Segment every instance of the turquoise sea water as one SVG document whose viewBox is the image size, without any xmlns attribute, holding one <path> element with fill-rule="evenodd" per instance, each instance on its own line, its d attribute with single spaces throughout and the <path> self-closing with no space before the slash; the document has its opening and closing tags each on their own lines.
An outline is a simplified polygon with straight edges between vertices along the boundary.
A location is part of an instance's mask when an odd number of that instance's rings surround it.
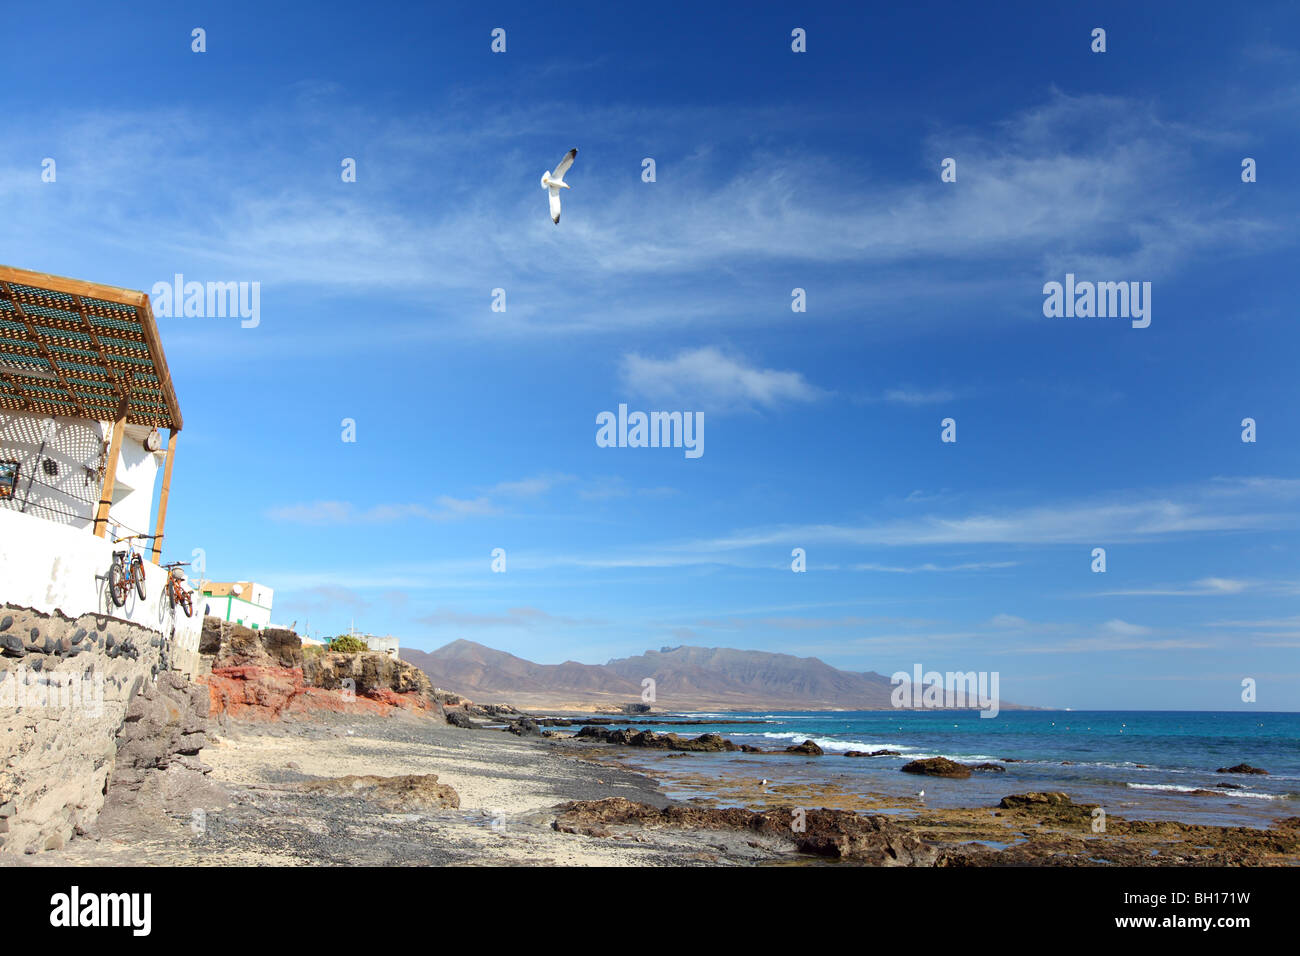
<svg viewBox="0 0 1300 956">
<path fill-rule="evenodd" d="M 755 719 L 759 724 L 690 726 L 681 728 L 683 735 L 717 732 L 732 740 L 774 750 L 812 738 L 827 752 L 825 757 L 719 754 L 668 760 L 655 752 L 634 758 L 672 787 L 673 773 L 746 772 L 775 781 L 832 778 L 838 785 L 872 793 L 912 797 L 924 787 L 929 806 L 995 806 L 1002 796 L 1032 790 L 1063 790 L 1080 802 L 1096 803 L 1129 819 L 1175 819 L 1191 823 L 1267 826 L 1275 818 L 1300 815 L 1300 714 L 1243 712 L 1004 711 L 994 718 L 981 718 L 977 712 L 934 711 L 804 712 L 786 711 L 681 715 L 695 719 Z M 974 773 L 970 779 L 952 780 L 901 773 L 898 768 L 911 759 L 940 755 L 963 762 L 1004 762 L 1005 773 Z M 1266 769 L 1268 776 L 1217 774 L 1216 768 L 1244 763 Z M 900 750 L 899 757 L 843 758 L 843 751 Z M 1191 794 L 1227 783 L 1242 788 L 1213 795 Z"/>
</svg>

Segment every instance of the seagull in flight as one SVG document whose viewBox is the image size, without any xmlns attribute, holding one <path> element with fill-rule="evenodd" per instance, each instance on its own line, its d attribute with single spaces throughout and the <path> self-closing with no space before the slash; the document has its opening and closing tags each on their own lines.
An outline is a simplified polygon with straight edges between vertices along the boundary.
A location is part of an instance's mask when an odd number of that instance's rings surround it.
<svg viewBox="0 0 1300 956">
<path fill-rule="evenodd" d="M 569 151 L 558 164 L 554 172 L 547 170 L 541 178 L 541 187 L 549 191 L 549 200 L 550 214 L 554 223 L 558 225 L 561 214 L 560 189 L 569 189 L 569 185 L 563 181 L 565 175 L 574 162 L 577 152 L 575 147 Z"/>
</svg>

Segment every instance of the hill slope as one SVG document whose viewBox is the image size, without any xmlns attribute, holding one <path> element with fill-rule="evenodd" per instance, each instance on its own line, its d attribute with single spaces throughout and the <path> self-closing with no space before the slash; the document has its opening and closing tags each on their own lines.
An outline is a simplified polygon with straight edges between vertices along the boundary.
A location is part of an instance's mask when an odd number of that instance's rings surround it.
<svg viewBox="0 0 1300 956">
<path fill-rule="evenodd" d="M 457 640 L 431 653 L 402 647 L 400 656 L 424 671 L 435 685 L 481 702 L 509 702 L 518 706 L 576 710 L 615 708 L 641 701 L 643 678 L 654 679 L 657 710 L 752 710 L 776 707 L 805 710 L 861 710 L 890 709 L 893 686 L 884 674 L 841 671 L 819 660 L 759 651 L 680 646 L 609 661 L 606 665 L 589 665 L 571 661 L 556 665 L 538 664 L 467 640 Z"/>
</svg>

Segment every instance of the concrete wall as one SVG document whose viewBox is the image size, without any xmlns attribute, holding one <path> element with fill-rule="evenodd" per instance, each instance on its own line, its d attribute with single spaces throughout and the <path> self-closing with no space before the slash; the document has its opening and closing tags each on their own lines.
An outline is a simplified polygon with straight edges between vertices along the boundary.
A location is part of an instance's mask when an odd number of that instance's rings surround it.
<svg viewBox="0 0 1300 956">
<path fill-rule="evenodd" d="M 118 738 L 133 700 L 161 677 L 181 678 L 168 672 L 167 646 L 155 630 L 91 613 L 72 619 L 0 603 L 0 852 L 32 852 L 60 848 L 75 834 L 87 831 L 98 817 L 115 763 Z"/>
<path fill-rule="evenodd" d="M 109 423 L 75 418 L 53 417 L 8 410 L 0 411 L 0 460 L 17 460 L 21 471 L 14 498 L 0 499 L 0 508 L 38 516 L 55 523 L 83 529 L 91 527 L 101 487 L 99 468 L 110 433 Z M 149 429 L 144 426 L 129 425 L 124 432 L 109 517 L 131 532 L 152 533 L 151 519 L 154 485 L 164 454 L 145 451 L 142 442 Z"/>
</svg>

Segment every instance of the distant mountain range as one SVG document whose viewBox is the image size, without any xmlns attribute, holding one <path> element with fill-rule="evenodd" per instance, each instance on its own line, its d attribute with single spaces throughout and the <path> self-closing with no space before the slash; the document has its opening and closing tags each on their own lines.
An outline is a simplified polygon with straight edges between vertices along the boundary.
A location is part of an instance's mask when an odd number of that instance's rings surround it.
<svg viewBox="0 0 1300 956">
<path fill-rule="evenodd" d="M 423 670 L 437 687 L 460 694 L 479 703 L 509 703 L 522 707 L 580 711 L 617 709 L 642 702 L 642 679 L 654 679 L 656 711 L 796 709 L 803 710 L 890 710 L 893 686 L 887 676 L 873 672 L 858 673 L 839 670 L 819 660 L 759 651 L 679 646 L 593 665 L 569 661 L 555 665 L 539 664 L 466 640 L 457 640 L 430 653 L 403 647 L 399 656 Z M 1016 709 L 1016 705 L 1002 702 L 1003 709 Z"/>
</svg>

